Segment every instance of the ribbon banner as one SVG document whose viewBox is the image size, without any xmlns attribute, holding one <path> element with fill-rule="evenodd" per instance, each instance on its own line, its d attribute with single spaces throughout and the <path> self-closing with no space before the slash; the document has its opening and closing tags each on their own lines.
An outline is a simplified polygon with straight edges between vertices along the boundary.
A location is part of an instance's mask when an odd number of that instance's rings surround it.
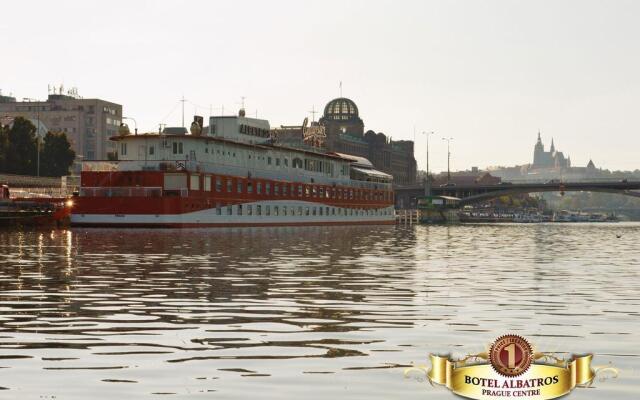
<svg viewBox="0 0 640 400">
<path fill-rule="evenodd" d="M 578 386 L 587 386 L 595 379 L 595 374 L 591 366 L 592 355 L 576 357 L 568 361 L 558 360 L 552 365 L 532 363 L 522 375 L 511 377 L 506 377 L 498 373 L 489 362 L 470 365 L 466 364 L 466 359 L 462 361 L 455 361 L 447 357 L 442 357 L 435 355 L 430 355 L 431 367 L 427 374 L 430 381 L 445 386 L 455 394 L 473 399 L 522 398 L 540 400 L 552 399 L 565 395 Z M 544 358 L 549 356 L 542 353 L 536 353 L 535 358 Z M 486 354 L 480 354 L 472 358 L 486 359 Z"/>
</svg>

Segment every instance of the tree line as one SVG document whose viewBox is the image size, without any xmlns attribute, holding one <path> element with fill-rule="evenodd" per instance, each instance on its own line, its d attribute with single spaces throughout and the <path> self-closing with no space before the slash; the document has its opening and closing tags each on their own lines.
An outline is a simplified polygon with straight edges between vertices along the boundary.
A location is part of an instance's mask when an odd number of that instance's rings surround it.
<svg viewBox="0 0 640 400">
<path fill-rule="evenodd" d="M 38 142 L 40 146 L 40 176 L 57 177 L 69 174 L 69 170 L 75 159 L 75 154 L 65 133 L 58 133 L 48 132 L 39 142 L 36 135 L 36 127 L 27 119 L 20 117 L 16 117 L 11 125 L 0 126 L 0 173 L 6 173 L 24 175 L 37 175 L 38 163 Z"/>
</svg>

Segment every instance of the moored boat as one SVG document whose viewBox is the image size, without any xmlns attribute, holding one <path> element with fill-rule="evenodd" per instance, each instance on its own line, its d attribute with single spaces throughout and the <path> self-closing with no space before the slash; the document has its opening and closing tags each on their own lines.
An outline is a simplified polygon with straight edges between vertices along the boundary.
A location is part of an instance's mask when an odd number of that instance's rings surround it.
<svg viewBox="0 0 640 400">
<path fill-rule="evenodd" d="M 43 197 L 37 198 L 11 198 L 8 185 L 0 185 L 0 227 L 17 226 L 60 226 L 68 223 L 72 201 L 68 199 L 64 198 Z"/>
<path fill-rule="evenodd" d="M 195 117 L 190 134 L 183 128 L 168 128 L 161 132 L 133 135 L 125 131 L 112 139 L 118 148 L 117 161 L 83 162 L 80 187 L 71 216 L 71 224 L 77 226 L 183 227 L 197 227 L 364 224 L 394 224 L 392 176 L 377 170 L 364 158 L 344 154 L 324 152 L 320 149 L 305 149 L 280 146 L 272 142 L 268 120 L 246 117 L 242 109 L 238 116 L 211 117 L 209 127 L 203 127 L 201 118 Z"/>
</svg>

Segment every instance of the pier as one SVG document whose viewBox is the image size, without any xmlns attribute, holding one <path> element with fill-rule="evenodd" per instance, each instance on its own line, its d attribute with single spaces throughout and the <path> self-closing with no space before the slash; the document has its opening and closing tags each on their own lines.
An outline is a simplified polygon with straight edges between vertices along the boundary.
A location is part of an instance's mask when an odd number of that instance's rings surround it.
<svg viewBox="0 0 640 400">
<path fill-rule="evenodd" d="M 420 211 L 416 209 L 402 209 L 400 210 L 396 210 L 395 219 L 396 217 L 396 224 L 403 225 L 411 225 L 416 224 L 420 222 Z"/>
</svg>

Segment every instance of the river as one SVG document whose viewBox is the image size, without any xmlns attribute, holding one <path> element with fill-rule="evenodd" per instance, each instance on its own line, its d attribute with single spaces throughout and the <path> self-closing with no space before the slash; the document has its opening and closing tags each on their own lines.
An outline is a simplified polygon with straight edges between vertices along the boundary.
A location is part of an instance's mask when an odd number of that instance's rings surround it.
<svg viewBox="0 0 640 400">
<path fill-rule="evenodd" d="M 46 231 L 0 231 L 0 399 L 218 398 L 305 399 L 343 398 L 356 399 L 453 399 L 453 394 L 414 375 L 404 379 L 403 372 L 408 365 L 428 364 L 427 353 L 451 353 L 455 356 L 480 352 L 499 335 L 512 332 L 527 337 L 538 349 L 563 354 L 593 352 L 595 365 L 613 365 L 621 371 L 617 378 L 596 381 L 592 388 L 576 389 L 570 399 L 631 399 L 640 397 L 640 223 L 497 225 L 156 230 L 77 229 Z"/>
</svg>

